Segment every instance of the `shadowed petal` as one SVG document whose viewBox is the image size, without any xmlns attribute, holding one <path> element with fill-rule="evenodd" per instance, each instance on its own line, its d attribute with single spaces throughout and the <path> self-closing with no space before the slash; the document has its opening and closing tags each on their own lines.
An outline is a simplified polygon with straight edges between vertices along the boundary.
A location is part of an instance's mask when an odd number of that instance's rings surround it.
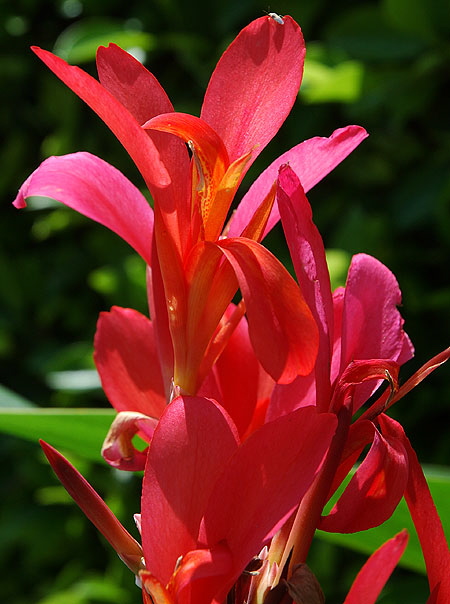
<svg viewBox="0 0 450 604">
<path fill-rule="evenodd" d="M 109 228 L 130 244 L 144 259 L 147 263 L 151 264 L 151 245 L 153 230 L 153 211 L 140 191 L 118 170 L 106 162 L 86 151 L 67 155 L 47 158 L 23 184 L 13 204 L 18 208 L 26 207 L 26 198 L 33 196 L 45 196 L 56 200 Z"/>
<path fill-rule="evenodd" d="M 330 373 L 331 352 L 333 329 L 333 304 L 330 281 L 323 242 L 319 232 L 313 222 L 311 207 L 305 195 L 299 179 L 292 169 L 287 165 L 280 168 L 277 193 L 278 204 L 282 220 L 283 227 L 300 288 L 319 328 L 319 350 L 315 367 L 316 389 L 316 404 L 319 411 L 327 411 L 331 394 Z"/>
<path fill-rule="evenodd" d="M 284 383 L 291 382 L 298 374 L 308 374 L 314 366 L 318 347 L 318 331 L 315 322 L 298 286 L 280 262 L 266 249 L 253 240 L 243 239 L 224 239 L 218 243 L 234 270 L 246 305 L 250 337 L 257 356 L 265 370 L 277 381 Z"/>
<path fill-rule="evenodd" d="M 347 533 L 365 530 L 379 525 L 389 518 L 397 506 L 404 493 L 408 478 L 408 456 L 402 443 L 398 438 L 382 435 L 374 428 L 374 438 L 369 452 L 333 508 L 328 515 L 322 518 L 319 528 L 326 531 Z"/>
<path fill-rule="evenodd" d="M 409 463 L 409 476 L 405 494 L 405 499 L 407 504 L 419 538 L 425 562 L 430 590 L 430 597 L 426 604 L 447 604 L 450 600 L 450 553 L 443 527 L 437 511 L 421 466 L 414 450 L 399 423 L 387 416 L 382 416 L 383 426 L 383 431 L 402 440 L 403 445 L 407 452 Z"/>
<path fill-rule="evenodd" d="M 237 432 L 232 422 L 223 409 L 211 400 L 198 397 L 177 397 L 167 408 L 155 430 L 149 451 L 143 484 L 142 507 L 142 540 L 147 567 L 163 584 L 167 584 L 174 571 L 177 559 L 192 550 L 198 549 L 197 540 L 199 526 L 210 493 L 218 477 L 238 445 Z"/>
<path fill-rule="evenodd" d="M 102 312 L 98 320 L 94 343 L 94 358 L 101 380 L 103 388 L 111 404 L 119 411 L 134 411 L 157 418 L 163 413 L 166 403 L 159 361 L 154 339 L 154 332 L 152 323 L 147 317 L 132 309 L 113 307 L 110 312 Z"/>
<path fill-rule="evenodd" d="M 337 423 L 336 417 L 331 414 L 318 414 L 313 407 L 295 411 L 289 415 L 265 424 L 245 441 L 227 464 L 210 497 L 199 538 L 210 545 L 225 540 L 234 557 L 234 573 L 240 574 L 252 557 L 258 554 L 264 544 L 281 526 L 299 502 L 319 470 L 324 459 Z M 229 580 L 236 580 L 236 575 Z"/>
<path fill-rule="evenodd" d="M 289 113 L 296 99 L 302 78 L 305 46 L 300 27 L 287 15 L 282 26 L 267 16 L 257 19 L 244 28 L 223 54 L 212 75 L 205 95 L 201 116 L 217 132 L 224 142 L 231 162 L 253 150 L 252 161 L 258 155 L 277 132 Z"/>
</svg>

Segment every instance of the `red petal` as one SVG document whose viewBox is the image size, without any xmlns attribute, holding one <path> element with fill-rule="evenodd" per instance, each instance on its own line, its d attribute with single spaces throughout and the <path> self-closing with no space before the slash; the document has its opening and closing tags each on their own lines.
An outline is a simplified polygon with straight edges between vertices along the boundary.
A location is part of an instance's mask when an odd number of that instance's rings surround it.
<svg viewBox="0 0 450 604">
<path fill-rule="evenodd" d="M 220 403 L 231 416 L 241 436 L 244 434 L 249 425 L 256 407 L 266 393 L 260 391 L 265 375 L 267 380 L 271 382 L 271 378 L 265 373 L 256 357 L 249 338 L 247 321 L 244 316 L 235 329 L 222 353 L 213 367 L 213 372 L 220 391 Z"/>
<path fill-rule="evenodd" d="M 282 165 L 288 164 L 297 175 L 306 193 L 338 165 L 368 136 L 366 131 L 358 126 L 349 126 L 337 130 L 329 137 L 315 137 L 299 144 L 276 159 L 257 179 L 243 198 L 231 220 L 228 234 L 230 237 L 239 236 L 252 217 L 255 210 L 266 196 L 273 184 L 277 179 L 279 170 Z M 277 204 L 275 203 L 264 234 L 268 233 L 278 221 L 280 217 Z"/>
<path fill-rule="evenodd" d="M 389 518 L 397 506 L 404 493 L 408 477 L 408 457 L 401 441 L 397 438 L 382 435 L 375 430 L 373 442 L 368 454 L 333 508 L 327 516 L 322 518 L 319 528 L 326 531 L 346 533 L 362 531 L 379 525 Z"/>
<path fill-rule="evenodd" d="M 140 126 L 156 115 L 173 111 L 173 107 L 167 95 L 155 77 L 138 61 L 131 55 L 114 44 L 110 44 L 107 48 L 101 46 L 97 52 L 97 66 L 100 82 L 134 117 Z M 186 224 L 190 217 L 190 162 L 187 150 L 183 142 L 175 137 L 153 131 L 147 133 L 156 146 L 162 161 L 170 176 L 171 184 L 163 189 L 158 189 L 156 197 L 157 202 L 165 207 L 168 213 L 172 212 L 175 205 L 177 212 L 177 236 L 181 241 L 180 245 L 182 249 L 186 248 L 188 237 Z"/>
<path fill-rule="evenodd" d="M 252 557 L 258 554 L 265 543 L 281 526 L 302 498 L 321 466 L 336 428 L 336 417 L 331 414 L 317 414 L 314 408 L 309 407 L 265 424 L 245 441 L 227 464 L 210 497 L 200 536 L 209 545 L 225 540 L 233 555 L 235 573 L 240 574 Z"/>
<path fill-rule="evenodd" d="M 405 499 L 407 504 L 418 535 L 425 561 L 430 589 L 430 597 L 427 604 L 447 604 L 450 600 L 450 553 L 443 527 L 433 500 L 421 466 L 414 450 L 400 425 L 393 419 L 383 416 L 384 425 L 383 430 L 401 439 L 408 455 L 409 465 L 409 476 L 405 494 Z"/>
<path fill-rule="evenodd" d="M 101 380 L 103 389 L 112 405 L 119 411 L 134 411 L 157 418 L 161 415 L 166 405 L 164 390 L 158 356 L 155 346 L 152 322 L 143 315 L 132 309 L 113 307 L 110 312 L 102 312 L 99 318 L 94 343 L 94 358 Z"/>
<path fill-rule="evenodd" d="M 200 523 L 211 491 L 222 470 L 237 447 L 238 437 L 231 420 L 219 406 L 209 399 L 189 397 L 178 397 L 167 408 L 156 429 L 150 446 L 143 484 L 142 507 L 142 538 L 147 567 L 163 584 L 167 584 L 174 570 L 178 558 L 198 548 L 197 536 Z"/>
<path fill-rule="evenodd" d="M 358 574 L 352 586 L 345 599 L 344 604 L 374 604 L 402 555 L 407 545 L 408 536 L 406 531 L 402 531 L 385 543 L 371 555 Z"/>
<path fill-rule="evenodd" d="M 319 232 L 313 222 L 311 208 L 298 178 L 289 166 L 285 166 L 280 169 L 278 184 L 277 198 L 285 234 L 298 281 L 306 302 L 311 310 L 319 329 L 319 351 L 315 367 L 316 387 L 316 404 L 319 411 L 327 411 L 330 401 L 331 390 L 330 377 L 331 350 L 333 333 L 333 304 L 330 281 L 323 242 Z"/>
<path fill-rule="evenodd" d="M 68 87 L 91 107 L 107 125 L 127 150 L 149 186 L 153 190 L 170 185 L 170 177 L 164 165 L 161 161 L 158 151 L 150 138 L 131 114 L 117 99 L 96 80 L 88 74 L 77 67 L 69 65 L 60 58 L 47 51 L 35 47 L 31 48 L 35 53 Z"/>
<path fill-rule="evenodd" d="M 49 462 L 59 479 L 70 495 L 85 514 L 109 542 L 124 562 L 136 574 L 141 566 L 142 552 L 141 547 L 122 525 L 102 499 L 78 471 L 55 449 L 43 441 L 39 441 Z"/>
<path fill-rule="evenodd" d="M 18 209 L 26 206 L 25 198 L 33 196 L 45 196 L 59 201 L 112 230 L 131 245 L 144 259 L 147 263 L 151 264 L 151 243 L 153 231 L 153 211 L 142 194 L 122 173 L 106 162 L 95 156 L 85 152 L 81 152 L 63 156 L 47 158 L 22 185 L 14 204 Z"/>
<path fill-rule="evenodd" d="M 223 54 L 212 75 L 205 96 L 201 116 L 219 135 L 225 143 L 231 162 L 253 150 L 252 161 L 258 155 L 277 132 L 289 113 L 296 99 L 302 78 L 305 46 L 300 28 L 291 17 L 286 17 L 282 26 L 269 17 L 261 17 L 244 28 Z"/>
<path fill-rule="evenodd" d="M 258 358 L 266 371 L 277 381 L 284 383 L 290 382 L 299 374 L 308 374 L 314 366 L 318 347 L 318 331 L 315 322 L 298 286 L 280 262 L 266 249 L 252 240 L 240 238 L 223 240 L 218 243 L 234 270 L 246 305 L 251 340 Z"/>
</svg>

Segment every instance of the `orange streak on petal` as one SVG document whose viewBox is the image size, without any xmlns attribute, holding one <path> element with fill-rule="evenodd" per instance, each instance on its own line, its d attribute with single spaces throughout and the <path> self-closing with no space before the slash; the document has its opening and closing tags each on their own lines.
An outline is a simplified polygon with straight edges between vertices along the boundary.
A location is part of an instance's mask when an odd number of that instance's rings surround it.
<svg viewBox="0 0 450 604">
<path fill-rule="evenodd" d="M 144 124 L 144 129 L 152 129 L 175 134 L 188 144 L 193 156 L 193 162 L 197 172 L 196 183 L 196 188 L 199 193 L 199 207 L 204 225 L 209 216 L 216 192 L 229 166 L 228 154 L 224 144 L 215 131 L 205 122 L 199 118 L 185 113 L 167 113 L 156 116 Z"/>
<path fill-rule="evenodd" d="M 206 240 L 213 241 L 219 237 L 232 202 L 237 189 L 241 181 L 247 165 L 251 158 L 253 152 L 249 152 L 236 160 L 229 166 L 218 187 L 208 215 L 205 221 L 205 231 L 204 235 Z"/>
</svg>

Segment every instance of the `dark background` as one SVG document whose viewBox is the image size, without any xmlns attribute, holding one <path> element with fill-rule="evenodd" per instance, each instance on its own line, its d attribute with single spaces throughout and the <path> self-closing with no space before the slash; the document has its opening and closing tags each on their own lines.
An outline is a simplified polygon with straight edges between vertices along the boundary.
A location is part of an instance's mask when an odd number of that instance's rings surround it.
<svg viewBox="0 0 450 604">
<path fill-rule="evenodd" d="M 367 252 L 391 267 L 401 285 L 406 329 L 416 347 L 416 357 L 402 371 L 403 379 L 449 344 L 450 290 L 448 265 L 450 242 L 450 19 L 447 0 L 385 0 L 376 2 L 316 0 L 278 2 L 275 7 L 251 0 L 204 1 L 160 0 L 83 0 L 21 0 L 0 3 L 1 146 L 0 151 L 1 234 L 0 263 L 0 384 L 41 406 L 109 406 L 100 389 L 90 386 L 91 373 L 74 388 L 66 371 L 92 370 L 92 341 L 98 313 L 114 304 L 146 310 L 144 268 L 140 259 L 116 235 L 59 205 L 16 211 L 10 204 L 23 181 L 46 156 L 88 149 L 116 166 L 140 187 L 141 179 L 123 149 L 97 117 L 28 51 L 33 44 L 56 52 L 94 74 L 94 49 L 113 40 L 126 48 L 139 47 L 144 62 L 166 88 L 177 110 L 198 114 L 208 78 L 220 54 L 243 26 L 270 10 L 292 15 L 303 28 L 309 56 L 301 95 L 285 126 L 259 159 L 243 188 L 276 156 L 302 140 L 316 135 L 327 136 L 335 129 L 353 122 L 365 127 L 371 135 L 340 167 L 309 193 L 316 222 L 331 253 L 337 282 L 352 253 Z M 43 461 L 38 446 L 12 437 L 0 436 L 1 467 L 0 596 L 3 602 L 48 604 L 139 603 L 140 592 L 132 587 L 132 577 L 68 500 Z M 391 411 L 402 422 L 423 462 L 445 465 L 450 457 L 448 431 L 449 369 L 444 366 Z M 92 465 L 79 458 L 76 462 L 125 522 L 139 509 L 139 479 L 120 476 L 100 463 Z M 329 602 L 340 602 L 364 557 L 347 557 L 327 544 L 313 554 Z M 381 602 L 425 602 L 426 582 L 399 570 Z M 284 258 L 280 232 L 275 232 L 268 244 Z"/>
</svg>

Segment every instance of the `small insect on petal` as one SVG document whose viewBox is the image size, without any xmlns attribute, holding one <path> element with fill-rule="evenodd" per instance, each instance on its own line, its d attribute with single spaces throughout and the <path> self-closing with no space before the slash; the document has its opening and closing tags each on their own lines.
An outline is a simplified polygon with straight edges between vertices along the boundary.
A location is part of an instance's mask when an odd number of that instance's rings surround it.
<svg viewBox="0 0 450 604">
<path fill-rule="evenodd" d="M 283 17 L 273 12 L 267 13 L 269 14 L 267 15 L 277 23 L 281 25 L 284 25 L 284 21 Z"/>
</svg>

